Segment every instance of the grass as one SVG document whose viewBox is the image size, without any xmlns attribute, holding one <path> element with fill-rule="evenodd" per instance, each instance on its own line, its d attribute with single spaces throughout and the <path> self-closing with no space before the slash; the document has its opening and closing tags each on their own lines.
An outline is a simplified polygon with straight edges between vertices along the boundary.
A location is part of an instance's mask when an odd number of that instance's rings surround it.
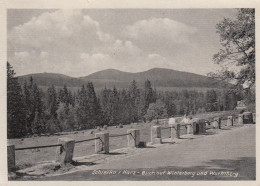
<svg viewBox="0 0 260 186">
<path fill-rule="evenodd" d="M 74 139 L 75 141 L 87 139 L 94 138 L 96 133 L 101 132 L 96 129 L 91 129 L 82 131 L 75 132 L 63 133 L 63 135 L 41 136 L 33 137 L 29 138 L 11 139 L 7 140 L 12 144 L 14 144 L 16 148 L 22 147 L 37 146 L 46 145 L 57 144 L 59 138 L 66 137 Z M 57 147 L 53 147 L 49 148 L 16 151 L 16 166 L 20 169 L 34 165 L 41 162 L 47 162 L 55 160 L 55 156 Z M 117 128 L 113 126 L 108 127 L 106 131 L 110 133 L 110 135 L 123 134 L 127 133 L 127 130 L 132 128 L 139 129 L 141 134 L 140 139 L 142 141 L 150 142 L 151 134 L 150 128 L 155 123 L 141 123 L 137 124 L 132 124 L 126 125 L 122 128 Z M 95 152 L 95 141 L 89 141 L 75 144 L 74 157 L 79 157 L 94 154 Z M 110 150 L 122 148 L 127 146 L 127 136 L 116 137 L 110 138 Z M 193 117 L 205 118 L 204 119 L 220 116 L 226 116 L 231 115 L 237 113 L 234 111 L 228 111 L 226 112 L 221 112 L 207 113 L 199 114 Z M 170 129 L 163 129 L 162 132 L 162 138 L 170 138 Z M 160 124 L 165 127 L 169 127 L 167 123 Z M 181 129 L 181 134 L 185 133 L 185 129 Z M 90 131 L 94 131 L 93 135 Z"/>
<path fill-rule="evenodd" d="M 224 111 L 210 112 L 198 114 L 194 115 L 193 117 L 204 119 L 211 119 L 215 117 L 221 117 L 223 119 L 227 119 L 228 116 L 234 116 L 239 114 L 239 111 L 235 110 L 230 110 L 232 111 Z"/>
<path fill-rule="evenodd" d="M 90 130 L 79 131 L 78 133 L 72 132 L 64 135 L 42 136 L 33 137 L 29 138 L 11 139 L 7 140 L 12 144 L 14 144 L 16 148 L 34 146 L 57 144 L 59 138 L 66 137 L 74 139 L 75 141 L 87 139 L 95 137 L 95 133 L 101 132 L 96 129 L 88 129 Z M 57 147 L 51 147 L 49 148 L 38 149 L 28 150 L 16 151 L 16 163 L 18 167 L 23 168 L 34 165 L 40 162 L 52 161 L 55 160 L 55 156 Z M 136 128 L 141 130 L 141 140 L 146 141 L 150 141 L 150 127 L 153 123 L 141 123 L 137 125 L 135 124 L 126 125 L 122 128 L 117 128 L 114 126 L 108 127 L 107 131 L 111 134 L 109 135 L 123 134 L 127 133 L 127 129 Z M 90 142 L 76 143 L 74 151 L 74 157 L 79 157 L 94 154 L 95 148 L 95 141 L 88 141 Z M 127 136 L 116 137 L 110 138 L 110 150 L 122 148 L 127 146 Z M 89 133 L 94 130 L 93 134 Z"/>
</svg>

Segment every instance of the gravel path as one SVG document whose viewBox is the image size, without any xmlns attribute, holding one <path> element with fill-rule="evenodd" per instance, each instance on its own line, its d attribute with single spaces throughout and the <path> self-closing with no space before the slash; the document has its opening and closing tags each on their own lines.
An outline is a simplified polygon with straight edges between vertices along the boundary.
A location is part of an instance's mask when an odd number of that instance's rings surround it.
<svg viewBox="0 0 260 186">
<path fill-rule="evenodd" d="M 256 155 L 255 148 L 255 125 L 246 125 L 242 127 L 223 130 L 219 134 L 207 135 L 201 137 L 183 141 L 181 144 L 171 144 L 173 143 L 159 145 L 155 148 L 151 148 L 144 150 L 140 153 L 135 154 L 121 158 L 112 160 L 104 163 L 89 167 L 89 170 L 75 172 L 75 173 L 45 178 L 43 180 L 185 180 L 189 179 L 206 180 L 249 180 L 255 180 L 255 159 Z M 104 175 L 104 170 L 113 170 L 115 174 L 109 175 Z M 93 170 L 103 170 L 94 174 Z"/>
</svg>

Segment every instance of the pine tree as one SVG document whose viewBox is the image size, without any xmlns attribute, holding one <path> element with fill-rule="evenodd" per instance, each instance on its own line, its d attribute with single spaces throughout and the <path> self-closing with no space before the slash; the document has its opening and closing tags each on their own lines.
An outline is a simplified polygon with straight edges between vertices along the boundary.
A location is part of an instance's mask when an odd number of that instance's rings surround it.
<svg viewBox="0 0 260 186">
<path fill-rule="evenodd" d="M 133 110 L 135 106 L 134 100 L 131 97 L 130 93 L 124 89 L 120 92 L 119 97 L 119 111 L 120 109 L 119 116 L 119 123 L 125 124 L 129 124 L 129 123 L 137 121 L 135 120 L 137 119 L 133 117 L 138 117 L 134 115 L 135 113 L 134 111 Z M 136 111 L 136 115 L 137 113 Z"/>
<path fill-rule="evenodd" d="M 173 116 L 177 114 L 176 106 L 174 102 L 174 100 L 175 99 L 171 98 L 167 93 L 164 98 L 164 103 L 166 107 L 168 116 Z"/>
<path fill-rule="evenodd" d="M 112 92 L 110 102 L 111 100 L 111 109 L 110 118 L 109 125 L 114 125 L 119 124 L 120 119 L 119 118 L 119 111 L 120 113 L 119 107 L 120 109 L 119 104 L 119 95 L 117 89 L 114 87 Z"/>
<path fill-rule="evenodd" d="M 24 99 L 21 88 L 16 77 L 15 78 L 15 73 L 12 66 L 7 61 L 7 132 L 8 138 L 19 137 L 25 135 L 26 131 L 26 119 L 25 106 Z"/>
<path fill-rule="evenodd" d="M 134 79 L 129 89 L 129 97 L 128 112 L 130 112 L 130 116 L 131 120 L 130 122 L 137 122 L 139 118 L 138 115 L 138 107 L 139 97 L 140 99 L 139 91 L 137 87 L 136 82 Z"/>
<path fill-rule="evenodd" d="M 34 83 L 34 81 L 32 77 L 30 77 L 30 81 L 28 86 L 26 82 L 24 84 L 24 94 L 26 105 L 25 109 L 26 113 L 26 117 L 27 129 L 28 133 L 32 134 L 35 133 L 43 132 L 44 130 L 45 115 L 44 113 L 45 109 L 43 101 L 43 93 L 38 87 L 36 83 Z M 41 125 L 41 127 L 39 126 L 37 125 Z"/>
<path fill-rule="evenodd" d="M 26 125 L 26 129 L 27 133 L 32 134 L 31 125 L 31 124 L 33 120 L 30 118 L 32 118 L 31 114 L 32 106 L 31 108 L 32 104 L 32 100 L 30 96 L 30 91 L 28 85 L 27 87 L 27 83 L 26 80 L 23 86 L 23 88 L 24 100 L 26 104 L 25 109 L 25 113 Z"/>
<path fill-rule="evenodd" d="M 155 98 L 153 92 L 152 85 L 151 87 L 151 83 L 148 79 L 145 83 L 144 92 L 144 102 L 143 115 L 145 114 L 148 108 L 150 103 L 154 103 L 155 102 Z"/>
<path fill-rule="evenodd" d="M 206 93 L 206 110 L 209 112 L 216 111 L 217 109 L 217 95 L 215 90 L 208 90 Z"/>
<path fill-rule="evenodd" d="M 59 121 L 60 124 L 59 125 L 61 130 L 64 131 L 71 131 L 76 129 L 78 129 L 74 127 L 76 126 L 75 124 L 77 123 L 75 115 L 75 110 L 73 106 L 71 105 L 68 106 L 64 103 L 60 103 L 58 107 L 57 113 L 57 117 Z M 53 130 L 58 130 L 55 128 L 53 128 Z"/>
<path fill-rule="evenodd" d="M 52 86 L 48 88 L 47 93 L 47 108 L 49 115 L 53 118 L 57 118 L 57 114 L 56 112 L 58 108 L 58 105 L 57 96 L 56 90 L 53 84 Z"/>
<path fill-rule="evenodd" d="M 39 88 L 38 88 L 37 84 L 33 84 L 33 96 L 34 114 L 34 119 L 32 123 L 32 132 L 35 133 L 39 134 L 45 132 L 46 130 L 45 122 L 45 118 L 44 109 L 45 111 L 44 105 L 42 100 L 42 96 L 43 94 Z"/>
<path fill-rule="evenodd" d="M 100 103 L 102 115 L 101 124 L 104 125 L 109 123 L 110 119 L 110 94 L 111 90 L 108 90 L 105 86 L 105 88 L 101 93 L 100 99 Z"/>
<path fill-rule="evenodd" d="M 79 129 L 85 129 L 87 128 L 88 120 L 87 114 L 88 110 L 87 103 L 87 95 L 86 90 L 84 84 L 81 89 L 78 93 L 77 97 L 77 101 L 75 107 L 76 113 L 78 124 Z"/>
<path fill-rule="evenodd" d="M 90 127 L 92 128 L 100 125 L 101 123 L 100 116 L 101 112 L 100 105 L 98 103 L 95 91 L 92 82 L 89 82 L 87 85 L 87 89 L 86 93 L 87 97 L 87 106 L 88 108 L 87 113 L 88 127 Z"/>
<path fill-rule="evenodd" d="M 60 89 L 58 99 L 58 101 L 64 103 L 68 106 L 69 104 L 74 105 L 74 102 L 73 97 L 71 91 L 70 92 L 65 84 L 63 88 L 64 89 Z"/>
</svg>

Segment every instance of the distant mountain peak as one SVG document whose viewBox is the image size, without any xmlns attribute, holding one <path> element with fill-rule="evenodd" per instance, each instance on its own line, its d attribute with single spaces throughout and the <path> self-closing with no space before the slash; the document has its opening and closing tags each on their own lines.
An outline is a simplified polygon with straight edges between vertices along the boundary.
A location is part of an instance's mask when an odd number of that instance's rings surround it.
<svg viewBox="0 0 260 186">
<path fill-rule="evenodd" d="M 132 81 L 135 80 L 138 85 L 142 87 L 146 79 L 150 81 L 154 87 L 200 87 L 213 88 L 220 87 L 217 81 L 201 75 L 164 68 L 153 68 L 146 71 L 138 72 L 134 73 L 121 71 L 116 69 L 107 69 L 96 72 L 84 77 L 76 78 L 70 77 L 62 74 L 50 73 L 46 73 L 32 74 L 18 77 L 20 82 L 28 81 L 31 75 L 36 83 L 43 86 L 48 86 L 52 85 L 58 86 L 62 86 L 65 84 L 70 87 L 80 87 L 88 82 L 92 81 L 96 89 L 96 87 L 104 88 L 105 86 L 108 88 L 113 88 L 114 86 L 118 88 L 126 88 L 130 86 Z"/>
</svg>

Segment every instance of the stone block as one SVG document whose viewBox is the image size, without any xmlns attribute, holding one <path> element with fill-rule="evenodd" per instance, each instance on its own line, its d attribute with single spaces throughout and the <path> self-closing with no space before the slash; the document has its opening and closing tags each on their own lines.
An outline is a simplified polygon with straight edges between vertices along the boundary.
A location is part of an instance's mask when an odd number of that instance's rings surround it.
<svg viewBox="0 0 260 186">
<path fill-rule="evenodd" d="M 176 124 L 176 138 L 180 139 L 178 138 L 180 138 L 181 126 L 180 124 Z"/>
<path fill-rule="evenodd" d="M 7 148 L 7 152 L 8 166 L 8 172 L 9 172 L 15 171 L 15 145 L 8 144 Z"/>
<path fill-rule="evenodd" d="M 193 134 L 193 128 L 192 124 L 188 124 L 187 127 L 187 134 Z"/>
<path fill-rule="evenodd" d="M 172 124 L 168 126 L 170 127 L 171 138 L 173 139 L 176 138 L 176 124 Z"/>
<path fill-rule="evenodd" d="M 213 126 L 213 127 L 217 129 L 221 129 L 221 118 L 217 117 L 215 119 L 214 117 Z"/>
<path fill-rule="evenodd" d="M 256 113 L 252 113 L 253 117 L 253 123 L 256 123 Z"/>
<path fill-rule="evenodd" d="M 169 126 L 176 124 L 176 119 L 174 118 L 169 118 L 168 125 L 169 123 Z"/>
<path fill-rule="evenodd" d="M 238 125 L 242 125 L 243 123 L 243 114 L 239 114 L 238 117 Z"/>
<path fill-rule="evenodd" d="M 243 124 L 253 124 L 253 117 L 252 112 L 244 112 L 243 115 Z"/>
<path fill-rule="evenodd" d="M 109 133 L 96 133 L 95 136 L 95 138 L 99 138 L 100 139 L 96 139 L 95 142 L 95 152 L 98 153 L 103 153 L 108 154 L 109 152 Z"/>
<path fill-rule="evenodd" d="M 180 135 L 184 135 L 187 134 L 187 124 L 183 124 L 182 126 L 181 124 L 181 128 Z"/>
<path fill-rule="evenodd" d="M 206 133 L 206 124 L 204 120 L 202 123 L 201 121 L 201 133 Z"/>
<path fill-rule="evenodd" d="M 154 140 L 156 138 L 161 138 L 161 127 L 159 126 L 152 126 L 151 129 L 151 140 L 152 144 Z"/>
<path fill-rule="evenodd" d="M 60 138 L 58 139 L 58 143 L 61 144 L 61 147 L 58 147 L 56 153 L 56 162 L 58 162 L 62 165 L 69 163 L 73 162 L 72 161 L 74 150 L 75 140 L 70 138 L 64 137 L 65 138 Z"/>
<path fill-rule="evenodd" d="M 139 146 L 140 140 L 140 130 L 136 129 L 130 129 L 126 131 L 128 132 L 126 133 L 130 134 L 127 136 L 128 142 L 128 146 L 137 147 Z"/>
<path fill-rule="evenodd" d="M 198 125 L 199 125 L 199 129 L 198 133 L 200 134 L 203 133 L 203 123 L 199 122 Z"/>
<path fill-rule="evenodd" d="M 192 127 L 193 131 L 192 130 L 194 136 L 195 133 L 196 134 L 200 133 L 199 132 L 199 124 L 197 122 L 193 121 L 192 123 Z"/>
<path fill-rule="evenodd" d="M 228 116 L 227 121 L 227 126 L 233 126 L 233 116 Z"/>
</svg>

